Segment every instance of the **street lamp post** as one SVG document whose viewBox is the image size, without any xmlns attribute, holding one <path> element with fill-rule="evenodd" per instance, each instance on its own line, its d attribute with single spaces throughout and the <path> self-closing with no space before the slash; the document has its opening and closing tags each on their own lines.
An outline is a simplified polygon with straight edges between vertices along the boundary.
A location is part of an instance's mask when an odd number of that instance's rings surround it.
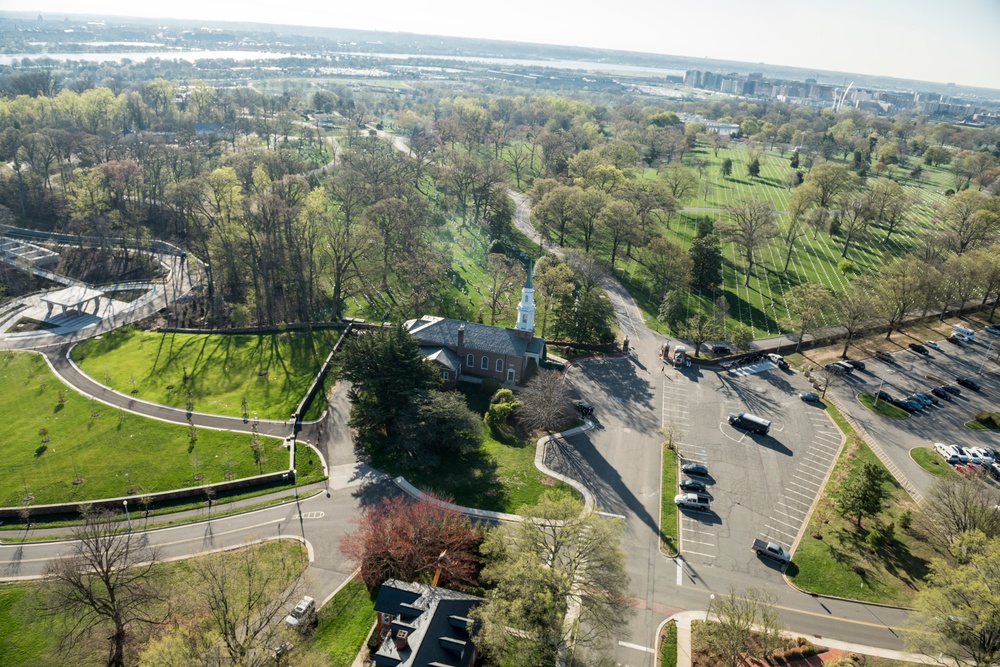
<svg viewBox="0 0 1000 667">
<path fill-rule="evenodd" d="M 127 500 L 123 500 L 123 503 L 127 519 L 128 525 L 128 531 L 132 533 L 132 526 L 130 516 L 128 509 L 128 504 Z"/>
<path fill-rule="evenodd" d="M 984 355 L 983 361 L 977 373 L 978 374 L 982 374 L 985 365 L 988 360 L 989 354 L 995 341 L 991 341 Z"/>
<path fill-rule="evenodd" d="M 873 409 L 877 406 L 883 385 L 885 380 L 884 375 L 880 380 L 879 386 L 875 396 L 875 400 L 873 403 Z"/>
<path fill-rule="evenodd" d="M 709 621 L 713 603 L 715 598 L 715 594 L 713 593 L 711 594 L 710 595 L 710 599 L 707 612 L 706 615 L 706 621 Z"/>
</svg>

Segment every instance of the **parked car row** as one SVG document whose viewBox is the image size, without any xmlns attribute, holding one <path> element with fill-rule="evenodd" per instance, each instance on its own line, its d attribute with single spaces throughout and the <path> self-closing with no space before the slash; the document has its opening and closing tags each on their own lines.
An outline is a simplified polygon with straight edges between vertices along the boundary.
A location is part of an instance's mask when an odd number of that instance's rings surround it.
<svg viewBox="0 0 1000 667">
<path fill-rule="evenodd" d="M 711 496 L 707 494 L 706 482 L 696 479 L 684 478 L 678 483 L 682 493 L 675 495 L 674 502 L 679 508 L 703 511 L 710 511 Z M 708 469 L 706 465 L 701 463 L 689 463 L 681 465 L 681 471 L 688 476 L 708 477 Z"/>
<path fill-rule="evenodd" d="M 953 397 L 961 394 L 961 388 L 949 384 L 934 388 L 927 392 L 917 392 L 907 397 L 897 399 L 887 392 L 882 390 L 875 393 L 876 401 L 883 401 L 910 413 L 918 412 L 929 407 L 939 405 L 941 400 L 951 401 Z M 968 378 L 960 378 L 961 381 L 975 382 Z"/>
<path fill-rule="evenodd" d="M 949 445 L 942 443 L 934 443 L 934 450 L 948 463 L 954 466 L 957 471 L 967 476 L 974 472 L 990 474 L 994 477 L 1000 479 L 1000 452 L 990 447 L 963 447 L 955 445 Z"/>
</svg>

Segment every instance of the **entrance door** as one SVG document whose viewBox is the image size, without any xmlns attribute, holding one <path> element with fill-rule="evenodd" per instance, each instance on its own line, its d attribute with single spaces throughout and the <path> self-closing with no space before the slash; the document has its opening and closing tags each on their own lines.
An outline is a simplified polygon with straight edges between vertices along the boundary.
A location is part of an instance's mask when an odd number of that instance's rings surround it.
<svg viewBox="0 0 1000 667">
<path fill-rule="evenodd" d="M 508 368 L 507 373 L 507 382 L 512 384 L 515 380 L 515 370 L 512 368 Z"/>
</svg>

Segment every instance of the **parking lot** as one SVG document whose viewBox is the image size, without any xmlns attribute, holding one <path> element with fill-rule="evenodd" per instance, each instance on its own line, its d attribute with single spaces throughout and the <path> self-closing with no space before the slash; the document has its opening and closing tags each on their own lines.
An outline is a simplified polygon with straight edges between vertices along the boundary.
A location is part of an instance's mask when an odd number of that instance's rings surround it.
<svg viewBox="0 0 1000 667">
<path fill-rule="evenodd" d="M 668 382 L 663 401 L 671 401 L 673 408 L 665 408 L 664 417 L 688 425 L 679 451 L 683 462 L 702 462 L 708 466 L 707 491 L 712 500 L 710 511 L 680 510 L 681 551 L 687 561 L 760 577 L 780 569 L 774 562 L 759 559 L 749 551 L 753 539 L 759 537 L 791 547 L 834 460 L 841 444 L 841 433 L 827 417 L 823 406 L 804 402 L 797 395 L 809 387 L 801 374 L 780 370 L 768 361 L 733 372 L 703 372 L 694 391 L 690 386 L 672 393 Z M 728 414 L 749 412 L 773 422 L 767 437 L 739 431 L 728 424 Z"/>
<path fill-rule="evenodd" d="M 977 343 L 958 346 L 943 340 L 938 342 L 940 350 L 929 349 L 930 354 L 925 356 L 910 350 L 903 350 L 894 354 L 895 364 L 871 358 L 864 359 L 867 368 L 833 381 L 828 390 L 836 395 L 841 404 L 874 438 L 902 472 L 922 494 L 935 479 L 919 467 L 908 454 L 913 447 L 931 447 L 935 441 L 964 446 L 988 446 L 997 444 L 996 431 L 970 429 L 964 425 L 981 410 L 999 410 L 1000 383 L 996 375 L 997 365 L 993 360 L 999 341 L 984 332 L 977 332 Z M 894 397 L 903 397 L 944 384 L 956 384 L 956 377 L 973 376 L 982 387 L 979 393 L 963 387 L 960 395 L 914 413 L 905 419 L 893 419 L 878 415 L 859 404 L 855 398 L 859 392 L 876 393 L 880 388 Z"/>
</svg>

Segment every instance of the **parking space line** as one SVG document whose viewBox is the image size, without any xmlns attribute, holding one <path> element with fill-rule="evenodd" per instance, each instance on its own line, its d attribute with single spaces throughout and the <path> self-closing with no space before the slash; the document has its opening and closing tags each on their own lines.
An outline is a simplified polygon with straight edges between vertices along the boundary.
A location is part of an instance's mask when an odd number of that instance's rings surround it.
<svg viewBox="0 0 1000 667">
<path fill-rule="evenodd" d="M 804 470 L 798 470 L 797 473 L 798 474 L 810 477 L 822 483 L 823 478 L 822 476 L 818 476 Z"/>
<path fill-rule="evenodd" d="M 803 498 L 808 499 L 810 503 L 815 494 L 811 495 L 789 488 L 790 489 L 786 489 L 786 493 L 793 493 Z"/>
<path fill-rule="evenodd" d="M 794 541 L 794 535 L 773 527 L 769 526 L 765 526 L 765 528 L 782 535 L 791 540 L 789 541 Z M 773 540 L 777 542 L 781 542 L 783 540 Z"/>
<path fill-rule="evenodd" d="M 716 558 L 717 556 L 712 554 L 708 554 L 689 550 L 685 550 L 685 555 L 691 555 L 691 554 L 703 556 L 709 558 Z"/>
<path fill-rule="evenodd" d="M 712 547 L 716 547 L 718 545 L 717 544 L 709 542 L 705 542 L 689 539 L 684 541 L 689 544 L 699 544 Z"/>
<path fill-rule="evenodd" d="M 797 528 L 798 527 L 794 524 L 783 521 L 773 516 L 769 518 L 769 520 L 778 522 L 793 528 Z"/>
<path fill-rule="evenodd" d="M 789 484 L 791 486 L 793 485 L 800 488 L 805 490 L 808 493 L 804 494 L 800 493 L 800 495 L 814 496 L 818 490 L 818 488 L 813 488 L 802 485 L 796 482 L 790 481 Z M 795 491 L 792 489 L 786 489 L 790 491 Z"/>
</svg>

